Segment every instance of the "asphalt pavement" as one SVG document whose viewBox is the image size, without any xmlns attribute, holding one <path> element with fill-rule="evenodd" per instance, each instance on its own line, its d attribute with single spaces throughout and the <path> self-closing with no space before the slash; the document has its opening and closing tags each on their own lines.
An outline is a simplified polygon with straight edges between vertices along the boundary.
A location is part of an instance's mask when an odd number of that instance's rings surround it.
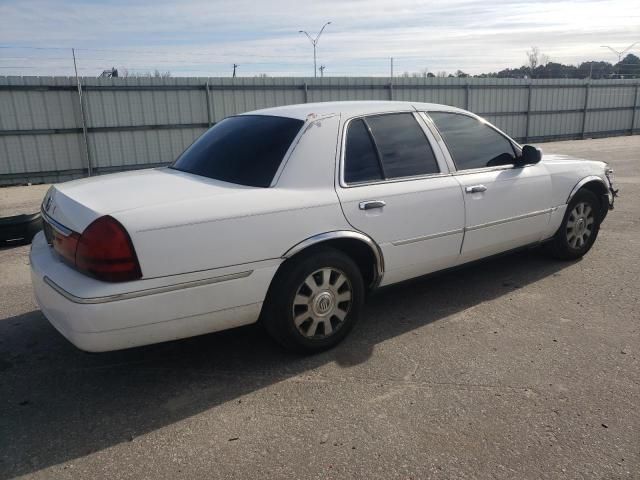
<svg viewBox="0 0 640 480">
<path fill-rule="evenodd" d="M 537 250 L 514 254 L 460 270 L 383 289 L 370 298 L 363 318 L 345 342 L 333 350 L 308 358 L 283 352 L 256 326 L 186 340 L 112 353 L 88 354 L 77 350 L 51 327 L 34 304 L 28 272 L 28 246 L 0 249 L 0 478 L 192 478 L 361 478 L 640 479 L 640 136 L 541 144 L 542 150 L 608 161 L 613 166 L 621 192 L 615 210 L 608 215 L 593 250 L 579 262 L 552 261 Z M 37 207 L 45 187 L 0 189 L 0 194 L 23 208 Z"/>
</svg>

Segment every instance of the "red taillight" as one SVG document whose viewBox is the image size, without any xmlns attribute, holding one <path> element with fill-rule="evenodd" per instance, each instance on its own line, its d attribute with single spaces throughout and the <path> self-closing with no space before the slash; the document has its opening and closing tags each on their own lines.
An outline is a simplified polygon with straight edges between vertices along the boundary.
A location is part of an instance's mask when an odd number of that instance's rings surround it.
<svg viewBox="0 0 640 480">
<path fill-rule="evenodd" d="M 87 227 L 77 241 L 77 248 L 75 252 L 75 262 L 76 268 L 104 281 L 115 282 L 135 280 L 141 278 L 141 269 L 131 240 L 127 232 L 119 222 L 110 216 L 103 216 L 96 220 Z"/>
</svg>

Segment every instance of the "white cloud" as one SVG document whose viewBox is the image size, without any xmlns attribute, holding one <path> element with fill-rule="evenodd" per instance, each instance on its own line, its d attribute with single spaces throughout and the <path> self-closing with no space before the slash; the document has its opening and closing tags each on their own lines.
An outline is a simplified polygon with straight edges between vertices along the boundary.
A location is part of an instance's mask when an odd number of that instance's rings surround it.
<svg viewBox="0 0 640 480">
<path fill-rule="evenodd" d="M 327 20 L 333 20 L 319 43 L 319 60 L 327 64 L 327 75 L 387 75 L 390 56 L 395 57 L 396 71 L 416 71 L 427 68 L 433 71 L 462 69 L 473 74 L 521 65 L 530 46 L 536 45 L 556 62 L 575 63 L 589 59 L 615 60 L 614 55 L 599 47 L 604 44 L 622 47 L 640 39 L 640 13 L 636 1 L 623 0 L 551 1 L 539 2 L 508 0 L 488 2 L 455 0 L 444 3 L 409 0 L 305 1 L 273 0 L 269 1 L 239 0 L 130 1 L 114 0 L 98 3 L 75 0 L 48 2 L 41 0 L 6 0 L 0 6 L 0 44 L 39 47 L 77 47 L 80 73 L 90 75 L 112 66 L 143 70 L 171 70 L 174 75 L 229 75 L 233 61 L 240 64 L 239 73 L 249 75 L 264 72 L 271 74 L 296 75 L 312 74 L 311 45 L 297 30 L 304 29 L 314 32 Z M 72 74 L 69 50 L 0 49 L 0 68 L 0 74 Z"/>
</svg>

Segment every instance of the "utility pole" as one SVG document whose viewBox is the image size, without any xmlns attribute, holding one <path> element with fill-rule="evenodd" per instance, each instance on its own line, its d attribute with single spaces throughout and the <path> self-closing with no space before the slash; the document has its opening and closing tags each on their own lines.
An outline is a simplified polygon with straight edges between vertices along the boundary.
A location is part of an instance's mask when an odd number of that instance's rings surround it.
<svg viewBox="0 0 640 480">
<path fill-rule="evenodd" d="M 80 110 L 82 125 L 83 137 L 85 149 L 87 165 L 87 172 L 88 176 L 92 176 L 92 163 L 88 139 L 88 132 L 87 128 L 86 115 L 84 107 L 82 85 L 78 75 L 75 52 L 75 48 L 72 48 L 72 52 L 74 69 L 77 86 Z"/>
<path fill-rule="evenodd" d="M 239 65 L 234 63 L 233 66 L 233 72 L 232 77 L 235 78 L 236 78 L 236 70 L 238 66 L 239 68 Z"/>
<path fill-rule="evenodd" d="M 323 78 L 323 74 L 324 70 L 326 67 L 325 65 L 321 65 L 319 68 L 319 70 L 321 74 L 321 78 Z"/>
<path fill-rule="evenodd" d="M 299 33 L 304 33 L 309 39 L 313 46 L 314 71 L 314 78 L 317 78 L 316 52 L 317 45 L 320 37 L 326 26 L 332 23 L 330 20 L 329 22 L 325 23 L 315 38 L 315 39 L 305 31 L 299 29 Z"/>
<path fill-rule="evenodd" d="M 392 56 L 390 59 L 390 78 L 393 79 L 394 75 L 393 69 L 394 65 L 393 66 L 394 60 Z"/>
</svg>

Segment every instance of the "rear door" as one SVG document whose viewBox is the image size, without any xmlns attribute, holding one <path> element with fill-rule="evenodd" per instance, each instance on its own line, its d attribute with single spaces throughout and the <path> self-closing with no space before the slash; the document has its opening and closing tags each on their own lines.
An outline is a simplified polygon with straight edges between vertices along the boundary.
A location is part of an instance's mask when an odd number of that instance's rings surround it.
<svg viewBox="0 0 640 480">
<path fill-rule="evenodd" d="M 382 284 L 387 284 L 428 273 L 455 264 L 459 256 L 464 226 L 464 206 L 460 185 L 450 173 L 443 153 L 421 117 L 413 112 L 400 112 L 349 119 L 343 130 L 341 165 L 337 190 L 346 218 L 352 226 L 373 238 L 381 248 L 384 256 L 385 272 Z"/>
<path fill-rule="evenodd" d="M 449 153 L 456 168 L 455 177 L 461 184 L 464 194 L 466 216 L 465 235 L 460 259 L 462 263 L 539 241 L 546 230 L 549 221 L 551 208 L 551 180 L 546 168 L 541 164 L 522 166 L 514 166 L 518 151 L 509 139 L 489 124 L 475 117 L 461 113 L 445 112 L 430 112 L 429 115 L 444 139 Z"/>
</svg>

